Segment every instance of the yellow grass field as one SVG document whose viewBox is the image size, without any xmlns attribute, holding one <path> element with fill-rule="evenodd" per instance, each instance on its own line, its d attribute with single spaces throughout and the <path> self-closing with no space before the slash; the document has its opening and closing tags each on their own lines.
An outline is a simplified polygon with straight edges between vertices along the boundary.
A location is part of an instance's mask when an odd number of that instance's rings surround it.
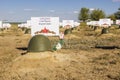
<svg viewBox="0 0 120 80">
<path fill-rule="evenodd" d="M 114 28 L 115 27 L 110 28 L 110 33 L 106 34 L 102 34 L 100 33 L 101 29 L 94 31 L 90 28 L 88 27 L 84 27 L 86 28 L 77 28 L 71 32 L 73 33 L 71 34 L 65 35 L 65 44 L 61 50 L 54 51 L 50 51 L 34 53 L 26 53 L 28 45 L 29 41 L 31 38 L 30 34 L 24 34 L 24 32 L 20 29 L 11 29 L 3 31 L 0 32 L 0 80 L 120 80 L 120 29 Z M 52 45 L 56 44 L 58 40 L 58 37 L 49 37 L 50 41 L 51 41 Z M 22 54 L 25 53 L 27 54 L 23 54 L 25 55 Z"/>
</svg>

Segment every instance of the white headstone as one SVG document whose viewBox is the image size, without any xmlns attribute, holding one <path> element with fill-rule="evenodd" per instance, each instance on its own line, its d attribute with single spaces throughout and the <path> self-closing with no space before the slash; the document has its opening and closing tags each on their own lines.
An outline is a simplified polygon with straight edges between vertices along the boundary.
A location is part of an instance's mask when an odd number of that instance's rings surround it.
<svg viewBox="0 0 120 80">
<path fill-rule="evenodd" d="M 88 22 L 86 24 L 88 25 L 92 25 L 92 21 Z"/>
<path fill-rule="evenodd" d="M 120 25 L 120 20 L 116 20 L 116 24 L 119 25 Z"/>
<path fill-rule="evenodd" d="M 10 28 L 11 26 L 11 24 L 9 23 L 3 23 L 3 28 Z"/>
<path fill-rule="evenodd" d="M 59 17 L 31 17 L 31 35 L 33 36 L 38 34 L 42 34 L 48 36 L 58 36 L 59 34 Z"/>
<path fill-rule="evenodd" d="M 3 24 L 1 20 L 0 23 L 0 28 L 4 27 L 2 26 Z"/>
<path fill-rule="evenodd" d="M 62 26 L 62 22 L 59 22 L 59 26 Z"/>
<path fill-rule="evenodd" d="M 104 19 L 100 19 L 99 22 L 101 27 L 107 27 L 111 26 L 111 19 L 105 19 L 107 18 Z"/>
<path fill-rule="evenodd" d="M 99 21 L 92 21 L 92 25 L 95 26 L 100 26 Z"/>
<path fill-rule="evenodd" d="M 63 20 L 62 23 L 63 27 L 70 26 L 70 27 L 74 27 L 74 20 Z"/>
<path fill-rule="evenodd" d="M 31 26 L 31 20 L 27 20 L 27 24 L 26 24 L 29 29 Z"/>
<path fill-rule="evenodd" d="M 79 26 L 81 24 L 78 22 L 74 22 L 74 27 Z"/>
</svg>

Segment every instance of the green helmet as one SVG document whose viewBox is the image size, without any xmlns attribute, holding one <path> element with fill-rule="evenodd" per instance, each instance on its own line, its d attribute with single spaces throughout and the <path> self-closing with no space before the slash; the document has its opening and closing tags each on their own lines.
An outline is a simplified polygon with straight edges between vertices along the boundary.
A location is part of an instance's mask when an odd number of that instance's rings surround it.
<svg viewBox="0 0 120 80">
<path fill-rule="evenodd" d="M 25 32 L 25 34 L 31 34 L 31 29 L 26 29 Z"/>
<path fill-rule="evenodd" d="M 73 33 L 72 32 L 72 30 L 70 29 L 66 29 L 64 32 L 65 35 Z"/>
<path fill-rule="evenodd" d="M 46 36 L 42 35 L 36 35 L 34 36 L 33 36 L 29 42 L 27 51 L 30 52 L 41 52 L 51 50 L 51 45 L 50 41 Z"/>
</svg>

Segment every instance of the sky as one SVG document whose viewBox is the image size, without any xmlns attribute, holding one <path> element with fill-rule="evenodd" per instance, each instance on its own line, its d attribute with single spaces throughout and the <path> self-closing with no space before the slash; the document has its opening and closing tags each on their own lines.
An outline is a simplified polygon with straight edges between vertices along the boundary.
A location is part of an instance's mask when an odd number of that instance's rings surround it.
<svg viewBox="0 0 120 80">
<path fill-rule="evenodd" d="M 80 9 L 84 7 L 87 8 L 92 9 L 90 10 L 95 9 L 99 9 L 103 10 L 106 14 L 107 15 L 113 14 L 113 13 L 117 12 L 119 7 L 120 7 L 120 0 L 0 0 L 0 20 L 5 21 L 26 21 L 30 19 L 32 18 L 30 17 L 59 17 L 61 21 L 62 20 L 64 19 L 69 20 L 67 19 L 78 21 L 78 15 L 80 11 Z"/>
</svg>

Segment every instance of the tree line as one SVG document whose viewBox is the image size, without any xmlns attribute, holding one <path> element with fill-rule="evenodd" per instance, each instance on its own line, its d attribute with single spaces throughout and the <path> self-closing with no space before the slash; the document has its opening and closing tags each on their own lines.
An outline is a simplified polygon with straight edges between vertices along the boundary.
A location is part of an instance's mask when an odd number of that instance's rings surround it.
<svg viewBox="0 0 120 80">
<path fill-rule="evenodd" d="M 82 21 L 85 22 L 90 20 L 91 21 L 92 20 L 97 21 L 102 18 L 109 18 L 114 21 L 118 19 L 120 19 L 120 8 L 117 9 L 119 10 L 114 13 L 110 15 L 106 15 L 104 11 L 99 9 L 90 10 L 90 9 L 84 7 L 82 8 L 81 9 L 79 13 L 78 18 L 81 22 Z"/>
</svg>

